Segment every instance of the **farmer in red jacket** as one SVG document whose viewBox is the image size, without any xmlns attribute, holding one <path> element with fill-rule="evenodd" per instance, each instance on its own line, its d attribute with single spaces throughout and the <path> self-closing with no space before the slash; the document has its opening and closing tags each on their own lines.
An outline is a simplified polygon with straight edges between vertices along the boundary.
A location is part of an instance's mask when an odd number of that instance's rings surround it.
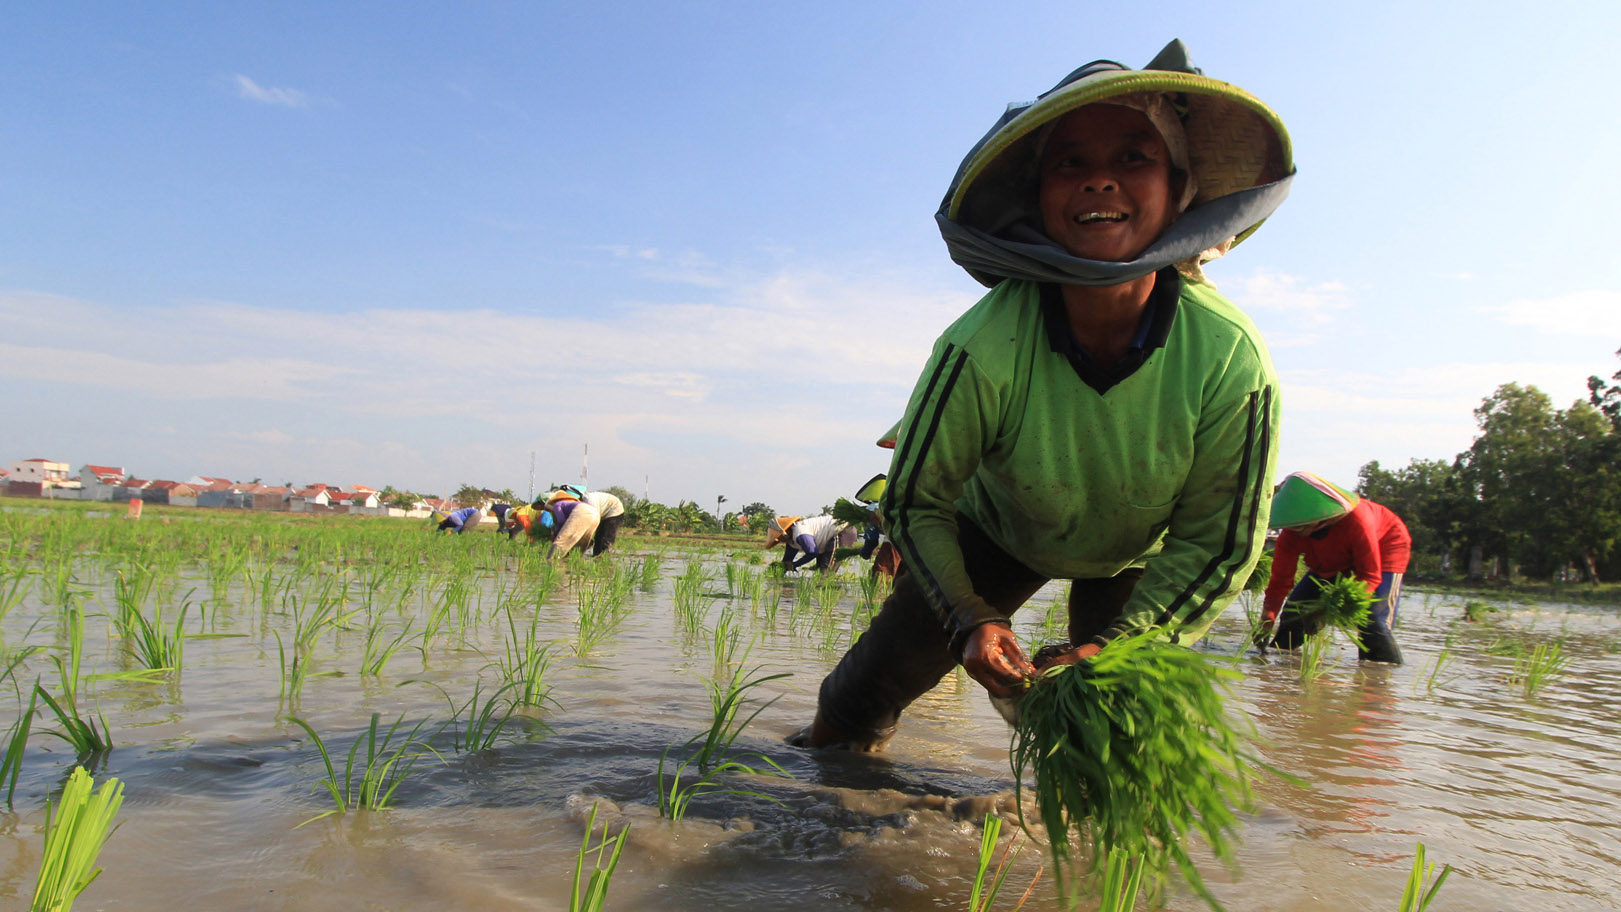
<svg viewBox="0 0 1621 912">
<path fill-rule="evenodd" d="M 1263 618 L 1269 629 L 1277 627 L 1271 643 L 1282 648 L 1295 648 L 1307 634 L 1316 632 L 1298 610 L 1298 604 L 1316 598 L 1320 585 L 1346 572 L 1364 582 L 1375 597 L 1368 622 L 1359 630 L 1359 659 L 1401 664 L 1402 658 L 1392 632 L 1396 619 L 1402 579 L 1410 558 L 1411 540 L 1402 518 L 1381 505 L 1343 489 L 1311 473 L 1297 472 L 1287 477 L 1274 495 L 1269 524 L 1282 530 L 1276 544 L 1270 579 L 1264 595 Z M 1308 573 L 1297 585 L 1294 580 L 1297 563 L 1304 556 Z"/>
</svg>

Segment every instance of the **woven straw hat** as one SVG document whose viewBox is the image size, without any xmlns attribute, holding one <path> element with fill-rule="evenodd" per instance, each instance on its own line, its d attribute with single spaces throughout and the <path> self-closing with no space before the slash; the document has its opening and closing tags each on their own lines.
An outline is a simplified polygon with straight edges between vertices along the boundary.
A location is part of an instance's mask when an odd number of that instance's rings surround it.
<svg viewBox="0 0 1621 912">
<path fill-rule="evenodd" d="M 1123 96 L 1161 95 L 1179 115 L 1186 136 L 1189 168 L 1195 191 L 1188 209 L 1176 221 L 1197 221 L 1201 244 L 1194 252 L 1237 243 L 1253 232 L 1283 197 L 1294 169 L 1290 139 L 1280 117 L 1252 94 L 1228 83 L 1208 77 L 1191 64 L 1183 42 L 1174 39 L 1142 70 L 1133 70 L 1113 61 L 1094 61 L 1074 71 L 1034 102 L 1011 106 L 962 163 L 936 218 L 1023 246 L 1044 238 L 1038 201 L 1040 144 L 1045 126 L 1076 109 Z M 1213 201 L 1276 184 L 1276 192 L 1249 194 L 1266 200 L 1243 198 L 1193 216 Z M 998 275 L 964 262 L 970 273 L 989 286 Z M 1221 237 L 1211 235 L 1219 224 Z M 1172 236 L 1176 222 L 1165 233 Z"/>
<path fill-rule="evenodd" d="M 780 542 L 786 540 L 788 529 L 802 517 L 798 516 L 780 516 L 774 518 L 772 524 L 767 527 L 767 536 L 763 547 L 768 549 Z"/>
</svg>

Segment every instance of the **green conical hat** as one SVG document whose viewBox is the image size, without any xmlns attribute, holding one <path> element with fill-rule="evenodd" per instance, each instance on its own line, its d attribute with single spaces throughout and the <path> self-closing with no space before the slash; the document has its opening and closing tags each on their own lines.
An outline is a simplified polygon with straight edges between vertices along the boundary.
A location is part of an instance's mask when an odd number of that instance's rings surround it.
<svg viewBox="0 0 1621 912">
<path fill-rule="evenodd" d="M 1360 501 L 1360 497 L 1310 472 L 1296 472 L 1286 477 L 1274 495 L 1268 524 L 1274 528 L 1288 528 L 1308 525 L 1349 514 Z"/>
<path fill-rule="evenodd" d="M 887 476 L 881 473 L 875 476 L 863 485 L 854 496 L 855 500 L 862 503 L 874 503 L 882 496 L 887 486 Z"/>
</svg>

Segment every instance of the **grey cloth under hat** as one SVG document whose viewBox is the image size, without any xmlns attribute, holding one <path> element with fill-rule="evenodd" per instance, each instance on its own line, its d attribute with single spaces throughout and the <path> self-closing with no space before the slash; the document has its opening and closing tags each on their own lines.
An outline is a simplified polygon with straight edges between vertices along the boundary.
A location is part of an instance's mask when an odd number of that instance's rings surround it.
<svg viewBox="0 0 1621 912">
<path fill-rule="evenodd" d="M 1109 61 L 1098 61 L 1079 68 L 1033 102 L 1010 105 L 987 134 L 970 150 L 953 178 L 936 218 L 952 259 L 988 287 L 1007 277 L 1077 285 L 1115 285 L 1155 272 L 1171 264 L 1197 264 L 1208 252 L 1240 241 L 1259 226 L 1286 197 L 1294 171 L 1288 134 L 1277 114 L 1242 89 L 1208 77 L 1190 63 L 1185 46 L 1175 39 L 1141 71 Z M 1189 145 L 1189 169 L 1196 188 L 1191 204 L 1139 258 L 1121 263 L 1074 257 L 1044 234 L 1038 200 L 1039 164 L 1036 149 L 1042 127 L 1073 110 L 1118 96 L 1146 92 L 1164 93 L 1181 114 Z"/>
</svg>

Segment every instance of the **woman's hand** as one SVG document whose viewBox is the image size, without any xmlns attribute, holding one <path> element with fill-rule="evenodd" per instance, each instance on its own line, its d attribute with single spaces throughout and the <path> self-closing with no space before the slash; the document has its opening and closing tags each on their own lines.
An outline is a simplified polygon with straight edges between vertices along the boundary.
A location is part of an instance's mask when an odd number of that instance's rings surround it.
<svg viewBox="0 0 1621 912">
<path fill-rule="evenodd" d="M 966 672 L 994 696 L 1003 697 L 1012 696 L 1023 683 L 1027 676 L 1035 674 L 1036 670 L 1023 653 L 1010 628 L 998 623 L 985 623 L 970 632 L 964 645 L 961 664 Z"/>
</svg>

